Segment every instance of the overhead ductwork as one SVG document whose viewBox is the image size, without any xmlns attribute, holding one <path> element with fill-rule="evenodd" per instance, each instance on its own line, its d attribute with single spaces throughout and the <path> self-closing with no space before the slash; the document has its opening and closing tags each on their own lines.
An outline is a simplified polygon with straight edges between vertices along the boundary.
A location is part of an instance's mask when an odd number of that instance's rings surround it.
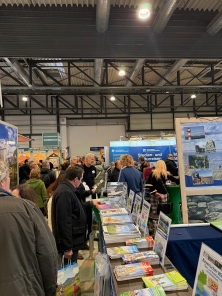
<svg viewBox="0 0 222 296">
<path fill-rule="evenodd" d="M 171 76 L 179 70 L 187 63 L 188 59 L 177 59 L 172 66 L 166 73 L 166 74 L 163 76 L 167 79 L 165 80 L 161 78 L 156 84 L 156 86 L 163 86 L 166 82 L 166 80 L 169 80 Z"/>
<path fill-rule="evenodd" d="M 30 80 L 28 74 L 26 72 L 17 60 L 15 59 L 4 58 L 4 59 L 8 66 L 10 66 L 13 70 L 18 76 L 20 78 L 24 81 L 24 83 L 30 87 L 34 87 L 35 86 L 34 83 L 30 84 Z"/>
<path fill-rule="evenodd" d="M 101 59 L 95 59 L 94 62 L 94 79 L 100 86 L 102 82 L 103 66 L 103 61 L 105 60 Z M 94 85 L 95 87 L 99 87 L 98 86 L 95 82 Z"/>
<path fill-rule="evenodd" d="M 222 12 L 219 13 L 219 14 L 215 16 L 215 17 L 210 23 L 207 27 L 207 32 L 211 35 L 215 35 L 222 27 Z"/>
<path fill-rule="evenodd" d="M 165 2 L 163 6 L 158 13 L 157 18 L 155 19 L 153 27 L 153 31 L 156 33 L 161 33 L 164 29 L 172 15 L 176 8 L 177 8 L 180 1 L 181 0 L 165 0 Z"/>
<path fill-rule="evenodd" d="M 107 30 L 109 21 L 110 9 L 110 0 L 97 0 L 96 15 L 96 29 L 99 33 L 103 33 Z"/>
<path fill-rule="evenodd" d="M 133 85 L 132 84 L 130 80 L 134 81 L 136 78 L 143 65 L 145 60 L 143 59 L 137 59 L 135 63 L 131 73 L 129 77 L 131 79 L 129 80 L 128 80 L 125 86 L 125 87 L 129 87 Z"/>
</svg>

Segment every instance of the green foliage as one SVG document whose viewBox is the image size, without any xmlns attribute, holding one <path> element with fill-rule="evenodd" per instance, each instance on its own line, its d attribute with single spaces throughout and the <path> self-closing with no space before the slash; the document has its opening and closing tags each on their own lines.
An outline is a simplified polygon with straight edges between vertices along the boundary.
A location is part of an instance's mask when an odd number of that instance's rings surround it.
<svg viewBox="0 0 222 296">
<path fill-rule="evenodd" d="M 206 285 L 207 281 L 207 275 L 203 272 L 205 271 L 201 271 L 198 276 L 198 286 L 201 291 L 204 291 L 204 285 Z"/>
</svg>

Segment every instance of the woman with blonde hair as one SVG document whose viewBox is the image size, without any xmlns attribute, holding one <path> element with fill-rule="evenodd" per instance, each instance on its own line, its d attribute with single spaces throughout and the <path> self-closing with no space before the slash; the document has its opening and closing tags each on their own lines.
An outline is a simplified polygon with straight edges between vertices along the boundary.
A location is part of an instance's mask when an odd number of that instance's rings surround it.
<svg viewBox="0 0 222 296">
<path fill-rule="evenodd" d="M 179 185 L 179 179 L 175 178 L 167 171 L 165 162 L 162 160 L 158 160 L 155 166 L 155 168 L 150 174 L 146 183 L 149 186 L 151 194 L 150 200 L 152 212 L 157 214 L 157 209 L 158 203 L 167 203 L 167 199 L 168 195 L 165 184 L 166 184 L 167 179 L 168 180 L 172 181 Z"/>
<path fill-rule="evenodd" d="M 40 209 L 44 215 L 44 204 L 46 200 L 47 196 L 46 189 L 44 182 L 40 179 L 40 170 L 38 169 L 32 169 L 30 173 L 30 178 L 26 183 L 32 186 L 34 189 L 37 195 L 37 204 Z"/>
<path fill-rule="evenodd" d="M 120 172 L 119 182 L 125 182 L 127 183 L 128 191 L 128 195 L 129 193 L 131 188 L 136 194 L 138 194 L 142 191 L 143 185 L 141 174 L 138 170 L 134 168 L 134 161 L 132 156 L 128 154 L 123 154 L 125 155 L 121 155 L 120 160 L 121 166 L 122 164 L 122 169 Z"/>
</svg>

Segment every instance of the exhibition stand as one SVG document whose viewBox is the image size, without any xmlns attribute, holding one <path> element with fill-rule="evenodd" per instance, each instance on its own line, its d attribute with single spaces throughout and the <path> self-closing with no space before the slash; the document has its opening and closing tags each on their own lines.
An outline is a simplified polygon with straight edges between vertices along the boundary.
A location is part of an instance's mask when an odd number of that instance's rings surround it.
<svg viewBox="0 0 222 296">
<path fill-rule="evenodd" d="M 168 241 L 166 254 L 169 259 L 177 269 L 186 279 L 190 286 L 193 287 L 199 256 L 202 242 L 215 251 L 221 255 L 222 255 L 222 232 L 212 227 L 208 224 L 201 224 L 201 226 L 196 226 L 191 224 L 187 226 L 180 225 L 180 227 L 171 227 Z"/>
</svg>

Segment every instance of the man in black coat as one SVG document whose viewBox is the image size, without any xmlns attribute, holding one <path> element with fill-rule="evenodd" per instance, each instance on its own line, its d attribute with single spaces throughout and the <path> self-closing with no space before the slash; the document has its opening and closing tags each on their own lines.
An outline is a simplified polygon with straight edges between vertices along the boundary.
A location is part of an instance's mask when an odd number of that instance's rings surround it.
<svg viewBox="0 0 222 296">
<path fill-rule="evenodd" d="M 168 154 L 168 159 L 164 162 L 166 163 L 167 171 L 169 171 L 171 175 L 176 176 L 178 176 L 178 169 L 174 160 L 174 156 L 172 154 Z"/>
<path fill-rule="evenodd" d="M 52 203 L 52 228 L 55 238 L 58 252 L 61 260 L 63 254 L 66 259 L 71 259 L 72 263 L 73 262 L 77 261 L 78 250 L 82 250 L 85 246 L 86 230 L 86 224 L 87 222 L 84 204 L 78 196 L 79 193 L 77 189 L 82 181 L 83 176 L 83 172 L 82 167 L 74 166 L 67 169 L 65 178 L 58 187 L 54 193 Z M 97 200 L 92 202 L 86 202 L 91 204 L 91 209 L 95 205 L 101 204 Z"/>
<path fill-rule="evenodd" d="M 118 182 L 119 177 L 119 173 L 122 167 L 121 164 L 120 160 L 116 160 L 115 163 L 115 167 L 112 171 L 110 177 L 110 182 Z"/>
<path fill-rule="evenodd" d="M 46 160 L 42 162 L 42 165 L 40 178 L 45 184 L 46 190 L 56 179 L 56 177 L 55 172 L 51 171 L 50 169 L 50 165 L 49 161 Z"/>
</svg>

